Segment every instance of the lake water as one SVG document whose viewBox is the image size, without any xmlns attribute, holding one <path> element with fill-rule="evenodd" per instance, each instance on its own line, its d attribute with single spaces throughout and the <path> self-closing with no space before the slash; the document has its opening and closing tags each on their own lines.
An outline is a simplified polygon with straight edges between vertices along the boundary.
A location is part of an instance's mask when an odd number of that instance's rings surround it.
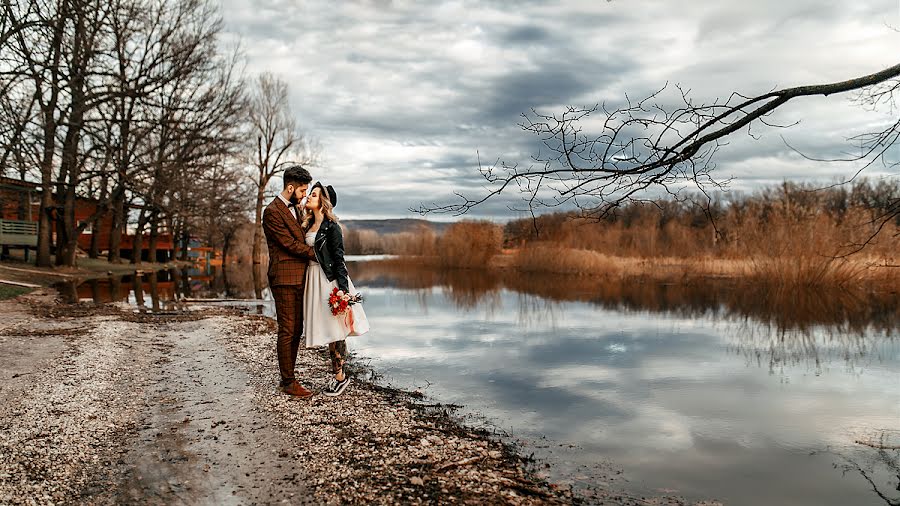
<svg viewBox="0 0 900 506">
<path fill-rule="evenodd" d="M 461 405 L 469 423 L 496 429 L 538 459 L 540 471 L 553 481 L 571 484 L 589 494 L 608 489 L 637 494 L 676 494 L 693 500 L 716 499 L 728 504 L 787 504 L 836 505 L 897 504 L 900 494 L 900 437 L 900 309 L 897 294 L 803 292 L 791 293 L 719 281 L 687 286 L 467 271 L 444 271 L 378 261 L 351 263 L 351 277 L 366 297 L 365 308 L 373 329 L 368 335 L 350 339 L 350 348 L 388 384 L 424 392 L 434 401 Z M 244 270 L 233 270 L 225 279 L 221 273 L 162 273 L 155 275 L 156 299 L 144 294 L 151 281 L 143 277 L 139 298 L 132 279 L 121 280 L 113 299 L 149 300 L 160 309 L 177 298 L 250 298 L 268 293 Z M 103 301 L 103 281 L 91 288 L 71 288 L 78 298 Z M 255 311 L 272 314 L 270 300 L 251 304 Z"/>
</svg>

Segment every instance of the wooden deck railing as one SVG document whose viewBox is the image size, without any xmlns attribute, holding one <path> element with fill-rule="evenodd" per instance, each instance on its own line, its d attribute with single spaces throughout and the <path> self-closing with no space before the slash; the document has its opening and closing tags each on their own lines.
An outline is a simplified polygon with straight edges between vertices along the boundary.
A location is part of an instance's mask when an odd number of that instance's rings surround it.
<svg viewBox="0 0 900 506">
<path fill-rule="evenodd" d="M 36 247 L 38 238 L 38 226 L 37 222 L 10 220 L 0 220 L 0 245 L 9 246 L 25 246 Z"/>
</svg>

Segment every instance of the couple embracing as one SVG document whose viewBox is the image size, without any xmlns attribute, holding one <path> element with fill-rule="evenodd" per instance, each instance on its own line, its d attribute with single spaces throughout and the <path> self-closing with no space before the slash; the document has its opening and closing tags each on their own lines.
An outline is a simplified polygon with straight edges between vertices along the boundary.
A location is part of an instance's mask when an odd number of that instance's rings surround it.
<svg viewBox="0 0 900 506">
<path fill-rule="evenodd" d="M 313 393 L 302 386 L 295 376 L 296 359 L 301 343 L 307 347 L 328 345 L 333 376 L 322 393 L 328 396 L 338 396 L 345 390 L 351 379 L 343 372 L 347 354 L 346 336 L 366 334 L 369 326 L 361 304 L 355 303 L 350 307 L 348 317 L 333 314 L 328 299 L 337 288 L 340 299 L 351 302 L 357 302 L 351 294 L 355 292 L 345 264 L 342 231 L 333 210 L 337 203 L 337 195 L 332 186 L 317 182 L 306 196 L 313 177 L 302 166 L 291 166 L 283 174 L 283 190 L 265 209 L 262 220 L 269 253 L 268 281 L 275 303 L 278 326 L 277 354 L 283 392 L 299 398 L 311 397 Z"/>
</svg>

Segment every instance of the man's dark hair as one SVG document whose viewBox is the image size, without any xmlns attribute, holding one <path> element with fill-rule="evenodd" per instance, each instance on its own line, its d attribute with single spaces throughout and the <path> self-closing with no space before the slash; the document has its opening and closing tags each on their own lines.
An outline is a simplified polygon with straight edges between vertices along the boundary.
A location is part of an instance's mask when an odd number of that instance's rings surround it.
<svg viewBox="0 0 900 506">
<path fill-rule="evenodd" d="M 294 165 L 289 167 L 284 171 L 283 178 L 284 187 L 286 188 L 289 184 L 300 185 L 312 183 L 312 178 L 308 170 L 299 165 Z"/>
</svg>

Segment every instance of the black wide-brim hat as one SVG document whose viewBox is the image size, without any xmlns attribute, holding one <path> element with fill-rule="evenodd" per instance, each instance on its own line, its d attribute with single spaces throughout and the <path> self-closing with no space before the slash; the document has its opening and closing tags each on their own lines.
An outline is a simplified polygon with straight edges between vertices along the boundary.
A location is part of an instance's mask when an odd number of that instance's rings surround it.
<svg viewBox="0 0 900 506">
<path fill-rule="evenodd" d="M 321 182 L 316 182 L 311 189 L 320 188 L 321 190 L 329 200 L 333 208 L 337 206 L 337 195 L 335 190 L 331 185 L 323 186 Z"/>
</svg>

